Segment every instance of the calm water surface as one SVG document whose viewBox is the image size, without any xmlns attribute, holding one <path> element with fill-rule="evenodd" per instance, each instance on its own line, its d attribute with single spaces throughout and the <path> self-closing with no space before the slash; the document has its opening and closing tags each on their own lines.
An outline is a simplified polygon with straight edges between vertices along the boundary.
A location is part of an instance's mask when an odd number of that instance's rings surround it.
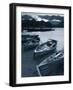
<svg viewBox="0 0 73 90">
<path fill-rule="evenodd" d="M 40 37 L 41 43 L 45 42 L 49 39 L 53 39 L 58 41 L 57 48 L 57 50 L 60 50 L 64 48 L 64 28 L 55 28 L 55 31 L 51 31 L 41 32 L 33 32 L 31 33 L 38 34 Z"/>
<path fill-rule="evenodd" d="M 27 77 L 38 76 L 38 74 L 36 70 L 36 65 L 42 61 L 43 60 L 45 59 L 41 58 L 40 58 L 36 60 L 32 57 L 35 57 L 33 56 L 34 54 L 34 50 L 30 50 L 28 51 L 23 51 L 22 54 L 22 66 L 21 64 L 22 68 L 21 76 L 23 77 Z M 64 48 L 64 28 L 55 28 L 55 31 L 51 31 L 41 32 L 27 32 L 30 33 L 36 34 L 40 36 L 40 40 L 42 40 L 40 42 L 42 43 L 47 41 L 48 39 L 52 39 L 57 40 L 57 50 L 60 50 Z M 25 49 L 23 48 L 22 48 L 23 50 Z M 49 69 L 50 69 L 50 68 L 49 67 Z"/>
</svg>

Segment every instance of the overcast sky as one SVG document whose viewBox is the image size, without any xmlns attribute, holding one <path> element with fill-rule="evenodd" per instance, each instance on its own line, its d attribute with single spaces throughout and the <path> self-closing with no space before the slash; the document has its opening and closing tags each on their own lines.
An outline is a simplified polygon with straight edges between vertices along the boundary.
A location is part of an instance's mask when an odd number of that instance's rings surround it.
<svg viewBox="0 0 73 90">
<path fill-rule="evenodd" d="M 51 15 L 59 16 L 57 15 L 61 16 L 65 16 L 63 14 L 53 13 L 39 13 L 27 12 L 22 12 L 21 15 L 29 15 L 33 16 L 40 15 L 45 16 L 43 15 L 53 16 Z"/>
</svg>

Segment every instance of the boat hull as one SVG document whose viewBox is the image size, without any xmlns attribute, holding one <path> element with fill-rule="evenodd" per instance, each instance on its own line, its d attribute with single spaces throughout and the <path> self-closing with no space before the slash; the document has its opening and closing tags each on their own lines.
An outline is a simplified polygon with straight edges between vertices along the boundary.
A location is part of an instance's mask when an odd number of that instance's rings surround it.
<svg viewBox="0 0 73 90">
<path fill-rule="evenodd" d="M 41 76 L 48 76 L 59 75 L 63 75 L 64 73 L 64 58 L 60 58 L 62 59 L 59 59 L 59 61 L 54 61 L 50 63 L 42 65 L 43 66 L 37 66 L 38 75 Z"/>
<path fill-rule="evenodd" d="M 64 51 L 63 50 L 58 52 L 57 52 L 53 54 L 45 59 L 38 65 L 36 66 L 37 70 L 39 76 L 47 76 L 60 75 L 64 75 Z"/>
<path fill-rule="evenodd" d="M 57 42 L 58 41 L 53 40 L 55 43 L 54 47 L 50 47 L 49 49 L 40 51 L 39 49 L 39 51 L 37 50 L 40 46 L 41 48 L 41 45 L 36 47 L 35 51 L 34 52 L 34 57 L 35 57 L 47 54 L 52 53 L 56 50 Z M 47 43 L 43 43 L 43 45 L 45 44 Z"/>
</svg>

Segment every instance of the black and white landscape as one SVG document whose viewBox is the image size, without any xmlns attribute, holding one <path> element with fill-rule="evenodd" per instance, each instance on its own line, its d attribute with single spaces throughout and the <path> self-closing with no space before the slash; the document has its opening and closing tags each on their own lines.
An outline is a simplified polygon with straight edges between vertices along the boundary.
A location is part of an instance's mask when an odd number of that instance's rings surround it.
<svg viewBox="0 0 73 90">
<path fill-rule="evenodd" d="M 22 49 L 21 53 L 22 51 L 22 63 L 21 67 L 22 65 L 21 71 L 22 69 L 21 75 L 22 77 L 26 77 L 43 76 L 49 76 L 64 75 L 64 16 L 63 14 L 59 15 L 61 14 L 52 14 L 54 13 L 50 14 L 36 13 L 28 13 L 22 12 L 21 15 L 21 24 L 22 28 L 21 33 L 22 33 L 21 35 Z"/>
<path fill-rule="evenodd" d="M 36 13 L 31 14 L 33 13 L 29 14 L 31 13 L 27 14 L 23 13 L 22 16 L 22 30 L 28 29 L 32 29 L 36 28 L 34 29 L 38 28 L 43 28 L 41 29 L 46 28 L 54 28 L 52 27 L 57 28 L 63 28 L 64 26 L 64 19 L 63 15 L 59 15 L 55 14 L 56 15 L 52 14 L 48 15 L 40 14 L 34 14 Z M 37 30 L 38 30 L 39 29 L 37 29 Z"/>
</svg>

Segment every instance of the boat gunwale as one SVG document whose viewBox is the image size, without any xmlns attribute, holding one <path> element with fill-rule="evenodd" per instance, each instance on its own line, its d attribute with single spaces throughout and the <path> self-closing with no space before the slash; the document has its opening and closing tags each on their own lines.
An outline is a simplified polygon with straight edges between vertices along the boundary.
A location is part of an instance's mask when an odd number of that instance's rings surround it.
<svg viewBox="0 0 73 90">
<path fill-rule="evenodd" d="M 44 43 L 43 43 L 36 47 L 36 50 L 35 48 L 34 53 L 39 53 L 43 52 L 43 50 L 42 49 L 38 50 L 37 50 L 39 46 L 40 46 L 40 47 L 44 45 L 48 42 L 50 42 L 48 41 Z M 45 50 L 44 51 L 44 52 L 49 51 L 47 50 L 52 50 L 56 48 L 57 42 L 56 40 L 52 40 L 55 42 L 55 46 L 53 47 L 49 47 L 48 45 L 49 48 Z M 51 40 L 51 39 L 50 38 L 50 40 Z M 52 49 L 50 49 L 50 48 L 51 48 Z"/>
</svg>

